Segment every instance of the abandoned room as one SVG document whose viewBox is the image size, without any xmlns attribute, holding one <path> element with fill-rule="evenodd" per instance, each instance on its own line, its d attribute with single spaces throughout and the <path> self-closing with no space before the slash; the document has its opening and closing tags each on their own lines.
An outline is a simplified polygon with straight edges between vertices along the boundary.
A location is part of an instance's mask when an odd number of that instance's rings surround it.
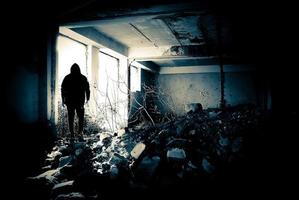
<svg viewBox="0 0 299 200">
<path fill-rule="evenodd" d="M 23 3 L 18 12 L 19 19 L 9 31 L 15 42 L 10 47 L 15 57 L 7 74 L 5 108 L 8 117 L 3 122 L 10 127 L 9 143 L 14 146 L 7 161 L 13 188 L 22 188 L 15 195 L 28 199 L 53 200 L 76 199 L 135 199 L 156 198 L 179 199 L 190 198 L 194 195 L 198 198 L 204 199 L 216 197 L 238 197 L 237 192 L 245 196 L 271 192 L 264 185 L 274 184 L 280 174 L 272 173 L 272 163 L 283 165 L 280 161 L 273 161 L 283 153 L 272 149 L 281 138 L 272 133 L 277 122 L 275 113 L 286 113 L 278 119 L 291 122 L 298 113 L 282 109 L 279 104 L 291 105 L 297 104 L 296 99 L 280 100 L 274 80 L 283 69 L 274 73 L 264 49 L 269 47 L 262 31 L 264 24 L 254 4 L 249 3 L 230 5 L 213 1 L 162 1 L 141 1 L 120 2 L 112 1 L 106 4 L 96 0 L 80 1 L 53 1 L 45 5 L 39 2 L 37 10 Z M 76 62 L 80 72 L 86 78 L 89 90 L 85 95 L 83 122 L 82 128 L 77 112 L 75 116 L 72 135 L 69 123 L 69 105 L 64 102 L 65 91 L 62 87 L 65 77 L 71 73 L 71 68 Z M 286 82 L 285 95 L 295 87 Z M 292 128 L 284 128 L 286 136 Z M 29 12 L 35 13 L 32 17 L 25 14 Z M 79 83 L 74 82 L 70 87 L 76 87 Z"/>
</svg>

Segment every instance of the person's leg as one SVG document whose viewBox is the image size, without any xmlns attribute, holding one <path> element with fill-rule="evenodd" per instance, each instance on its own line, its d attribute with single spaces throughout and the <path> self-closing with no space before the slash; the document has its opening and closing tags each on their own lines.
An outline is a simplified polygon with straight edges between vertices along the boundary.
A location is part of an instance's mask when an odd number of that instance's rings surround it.
<svg viewBox="0 0 299 200">
<path fill-rule="evenodd" d="M 83 135 L 83 131 L 84 115 L 84 106 L 82 105 L 83 106 L 78 106 L 76 109 L 77 115 L 79 119 L 79 132 L 78 134 L 82 136 Z"/>
<path fill-rule="evenodd" d="M 68 105 L 67 108 L 68 112 L 68 116 L 69 128 L 71 134 L 71 138 L 74 138 L 74 130 L 73 126 L 74 122 L 75 108 L 74 106 Z"/>
</svg>

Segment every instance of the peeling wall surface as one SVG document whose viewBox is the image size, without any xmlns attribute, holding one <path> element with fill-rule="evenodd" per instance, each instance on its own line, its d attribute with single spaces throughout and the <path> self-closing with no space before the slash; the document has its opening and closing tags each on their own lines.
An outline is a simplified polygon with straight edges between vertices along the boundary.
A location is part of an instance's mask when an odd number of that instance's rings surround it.
<svg viewBox="0 0 299 200">
<path fill-rule="evenodd" d="M 170 96 L 169 103 L 172 101 L 176 109 L 176 113 L 180 115 L 185 113 L 187 111 L 185 109 L 187 104 L 192 103 L 201 103 L 204 109 L 208 108 L 212 108 L 219 107 L 220 99 L 220 73 L 199 73 L 197 74 L 165 74 L 159 75 L 158 80 L 158 85 Z M 245 72 L 232 72 L 228 73 L 225 73 L 225 99 L 227 104 L 231 105 L 235 105 L 249 103 L 256 104 L 256 93 L 254 87 L 254 81 L 253 77 L 251 73 Z"/>
<path fill-rule="evenodd" d="M 159 87 L 163 89 L 165 93 L 167 93 L 172 98 L 168 101 L 173 101 L 178 115 L 185 113 L 185 106 L 189 103 L 193 103 L 200 102 L 203 106 L 203 108 L 214 107 L 218 107 L 220 99 L 220 73 L 201 73 L 199 74 L 179 74 L 163 75 L 159 75 L 158 79 L 158 83 Z"/>
</svg>

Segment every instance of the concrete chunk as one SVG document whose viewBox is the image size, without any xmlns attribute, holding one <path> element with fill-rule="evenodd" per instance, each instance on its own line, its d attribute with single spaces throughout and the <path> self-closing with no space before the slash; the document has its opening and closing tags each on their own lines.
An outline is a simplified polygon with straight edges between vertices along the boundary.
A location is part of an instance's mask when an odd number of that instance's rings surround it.
<svg viewBox="0 0 299 200">
<path fill-rule="evenodd" d="M 59 169 L 49 170 L 35 177 L 32 178 L 35 179 L 43 179 L 43 178 L 51 182 L 55 182 L 56 181 L 56 177 L 54 177 L 60 174 L 60 169 L 58 168 Z"/>
<path fill-rule="evenodd" d="M 55 185 L 53 188 L 53 190 L 55 190 L 65 187 L 72 187 L 74 182 L 75 181 L 69 181 L 61 183 Z"/>
<path fill-rule="evenodd" d="M 66 182 L 60 183 L 55 185 L 52 189 L 52 192 L 53 196 L 56 196 L 60 194 L 66 194 L 72 192 L 74 187 L 73 188 L 74 181 L 68 181 Z"/>
<path fill-rule="evenodd" d="M 62 167 L 69 164 L 72 160 L 72 157 L 70 156 L 63 156 L 65 157 L 61 157 L 59 160 L 59 167 Z"/>
<path fill-rule="evenodd" d="M 167 151 L 167 157 L 169 161 L 181 161 L 185 160 L 186 156 L 185 151 L 182 149 L 177 148 L 173 148 L 173 149 Z"/>
<path fill-rule="evenodd" d="M 65 194 L 61 194 L 56 197 L 55 200 L 84 200 L 86 199 L 82 194 L 77 192 L 72 192 L 74 193 Z"/>
<path fill-rule="evenodd" d="M 144 150 L 145 149 L 146 145 L 142 143 L 138 143 L 138 145 L 137 143 L 131 152 L 131 156 L 135 158 L 136 159 L 138 159 L 140 155 L 141 155 Z"/>
<path fill-rule="evenodd" d="M 202 104 L 198 103 L 190 103 L 186 105 L 185 106 L 185 110 L 188 112 L 192 111 L 193 112 L 202 112 L 203 109 Z"/>
</svg>

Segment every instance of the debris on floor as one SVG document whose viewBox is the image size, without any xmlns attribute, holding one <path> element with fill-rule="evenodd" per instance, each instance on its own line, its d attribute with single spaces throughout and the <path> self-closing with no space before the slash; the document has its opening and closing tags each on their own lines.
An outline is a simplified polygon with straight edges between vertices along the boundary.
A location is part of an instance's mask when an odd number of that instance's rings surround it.
<svg viewBox="0 0 299 200">
<path fill-rule="evenodd" d="M 201 182 L 213 179 L 223 170 L 244 157 L 249 137 L 254 137 L 255 131 L 263 119 L 264 114 L 253 106 L 245 106 L 233 107 L 225 110 L 215 109 L 202 110 L 201 106 L 194 104 L 186 115 L 168 121 L 149 126 L 136 125 L 122 130 L 119 134 L 104 132 L 85 135 L 84 142 L 77 142 L 72 146 L 66 138 L 58 141 L 52 152 L 49 152 L 45 163 L 44 172 L 34 177 L 27 178 L 27 182 L 47 185 L 44 195 L 48 195 L 45 199 L 57 200 L 64 199 L 108 199 L 110 194 L 105 194 L 112 187 L 117 191 L 121 188 L 128 191 L 133 190 L 145 190 L 155 187 L 170 187 L 174 184 L 184 182 L 189 180 Z M 201 179 L 197 177 L 206 177 Z"/>
</svg>

